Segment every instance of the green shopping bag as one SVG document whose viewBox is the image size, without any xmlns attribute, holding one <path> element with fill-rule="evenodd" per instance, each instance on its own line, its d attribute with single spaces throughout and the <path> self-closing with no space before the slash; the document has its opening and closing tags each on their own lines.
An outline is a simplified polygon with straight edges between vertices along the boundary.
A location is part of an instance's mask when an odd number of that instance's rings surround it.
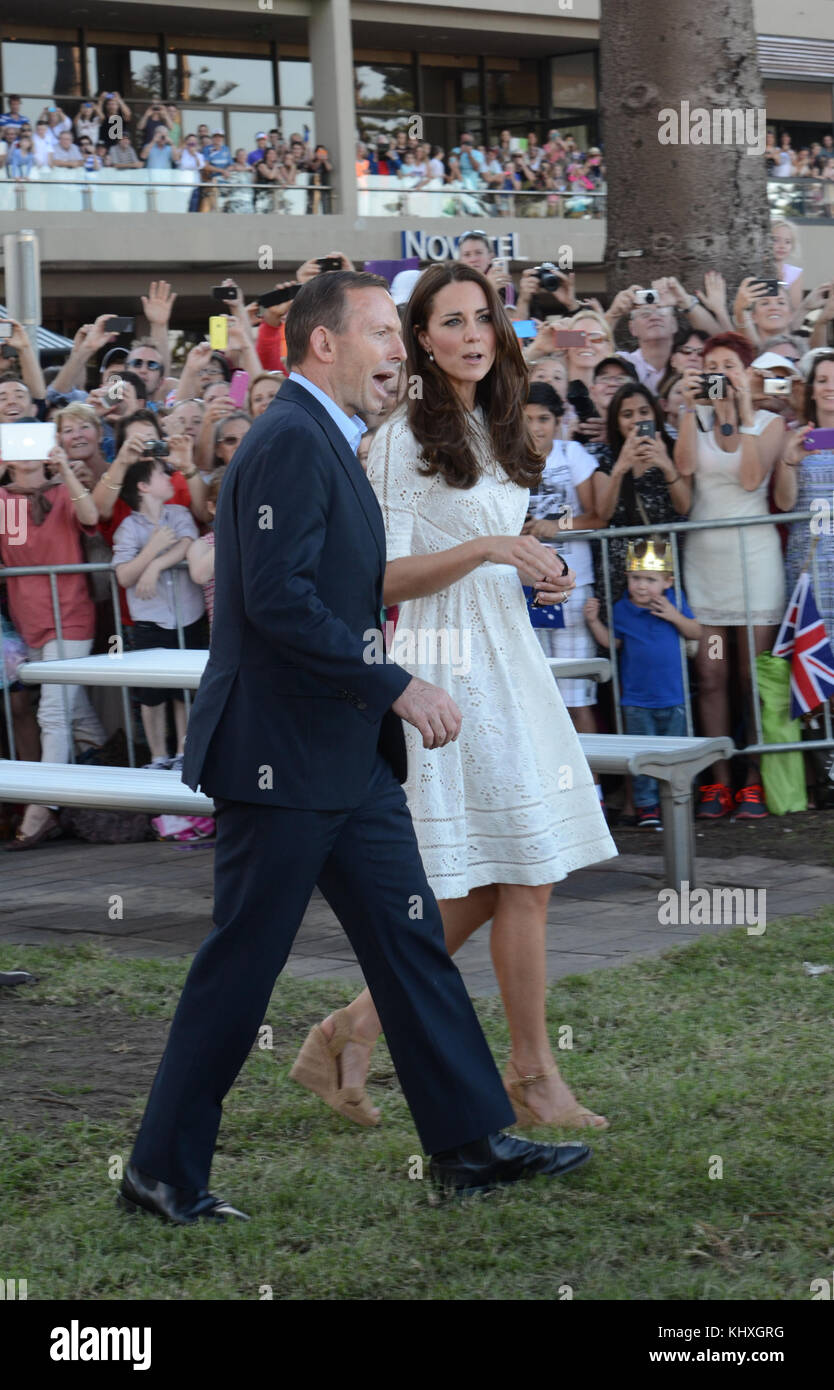
<svg viewBox="0 0 834 1390">
<path fill-rule="evenodd" d="M 763 743 L 777 743 L 798 742 L 802 739 L 800 720 L 790 718 L 790 662 L 769 652 L 758 654 L 756 659 L 761 708 L 762 736 Z M 762 755 L 760 764 L 762 781 L 767 807 L 772 814 L 778 815 L 807 810 L 807 797 L 803 753 L 797 751 Z"/>
</svg>

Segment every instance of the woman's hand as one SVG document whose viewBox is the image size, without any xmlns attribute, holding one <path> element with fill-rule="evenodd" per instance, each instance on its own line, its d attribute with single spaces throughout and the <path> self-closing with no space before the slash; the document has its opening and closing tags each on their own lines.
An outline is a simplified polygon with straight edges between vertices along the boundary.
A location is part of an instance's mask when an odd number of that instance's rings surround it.
<svg viewBox="0 0 834 1390">
<path fill-rule="evenodd" d="M 737 317 L 741 312 L 749 312 L 754 306 L 757 301 L 765 296 L 765 287 L 757 276 L 746 276 L 739 286 L 734 304 L 734 311 Z"/>
<path fill-rule="evenodd" d="M 688 366 L 684 370 L 681 383 L 683 397 L 686 405 L 693 407 L 699 403 L 703 404 L 704 400 L 702 393 L 703 388 L 702 381 L 702 369 Z"/>
<path fill-rule="evenodd" d="M 194 467 L 193 454 L 193 442 L 189 435 L 178 434 L 168 437 L 169 455 L 168 461 L 173 469 L 180 473 L 190 473 Z"/>
<path fill-rule="evenodd" d="M 639 449 L 640 441 L 633 431 L 624 441 L 618 458 L 611 471 L 611 476 L 621 476 L 632 470 L 634 463 L 640 459 L 641 455 Z"/>
<path fill-rule="evenodd" d="M 788 466 L 795 468 L 801 466 L 810 451 L 806 450 L 803 444 L 804 437 L 814 428 L 813 423 L 808 423 L 800 429 L 789 433 L 788 442 L 782 456 L 782 461 Z"/>
<path fill-rule="evenodd" d="M 113 466 L 119 465 L 125 470 L 144 456 L 146 441 L 134 438 L 125 440 L 115 458 Z"/>
<path fill-rule="evenodd" d="M 60 445 L 56 444 L 50 451 L 46 461 L 53 476 L 56 472 L 61 474 L 65 483 L 71 484 L 75 476 L 70 466 L 68 457 L 65 451 Z"/>
<path fill-rule="evenodd" d="M 648 461 L 648 467 L 657 467 L 666 474 L 672 474 L 676 471 L 663 440 L 656 435 L 654 439 L 646 438 L 641 442 L 648 446 L 641 451 L 641 456 Z"/>
<path fill-rule="evenodd" d="M 92 470 L 88 464 L 82 460 L 69 460 L 69 469 L 81 485 L 91 491 L 95 484 L 96 480 Z"/>
<path fill-rule="evenodd" d="M 233 400 L 228 396 L 212 400 L 206 408 L 204 414 L 204 423 L 216 424 L 238 408 Z"/>
<path fill-rule="evenodd" d="M 563 575 L 564 563 L 553 551 L 531 535 L 516 536 L 489 537 L 486 557 L 491 563 L 512 565 L 516 568 L 525 584 L 556 593 L 567 593 L 575 584 L 575 578 L 569 582 L 571 571 Z M 561 601 L 557 598 L 548 601 Z"/>
<path fill-rule="evenodd" d="M 741 366 L 730 368 L 725 374 L 729 383 L 728 397 L 734 404 L 738 414 L 739 423 L 748 427 L 752 425 L 755 417 L 752 405 L 752 396 L 749 382 L 746 371 Z"/>
</svg>

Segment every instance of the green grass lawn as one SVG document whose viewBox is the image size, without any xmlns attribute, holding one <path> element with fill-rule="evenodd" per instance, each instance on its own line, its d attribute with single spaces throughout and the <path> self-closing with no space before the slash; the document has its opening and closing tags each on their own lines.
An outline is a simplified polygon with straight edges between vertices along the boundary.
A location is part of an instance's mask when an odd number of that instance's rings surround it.
<svg viewBox="0 0 834 1390">
<path fill-rule="evenodd" d="M 0 1144 L 0 1274 L 27 1280 L 31 1299 L 259 1299 L 270 1288 L 275 1299 L 558 1299 L 568 1286 L 577 1300 L 809 1299 L 811 1279 L 830 1276 L 834 1257 L 834 1165 L 832 1161 L 832 1033 L 834 974 L 808 978 L 801 962 L 834 962 L 834 908 L 813 918 L 776 922 L 758 939 L 737 928 L 644 962 L 564 980 L 551 989 L 549 1010 L 554 1039 L 565 1023 L 573 1028 L 574 1048 L 558 1055 L 581 1100 L 609 1115 L 611 1130 L 593 1137 L 595 1157 L 580 1173 L 461 1202 L 434 1202 L 429 1183 L 407 1176 L 419 1145 L 384 1046 L 376 1051 L 369 1090 L 384 1107 L 384 1125 L 367 1131 L 339 1119 L 286 1079 L 292 1060 L 311 1023 L 350 996 L 340 984 L 279 981 L 266 1019 L 274 1031 L 272 1050 L 254 1050 L 226 1106 L 211 1187 L 252 1214 L 251 1223 L 176 1229 L 117 1210 L 108 1164 L 127 1153 L 185 970 L 185 962 L 120 960 L 92 948 L 1 950 L 0 968 L 24 964 L 40 977 L 37 986 L 4 992 L 0 1022 L 0 1068 L 8 1095 Z M 478 1011 L 500 1065 L 508 1053 L 507 1029 L 499 1001 L 478 1001 Z M 723 1161 L 723 1177 L 709 1177 L 716 1157 Z"/>
</svg>

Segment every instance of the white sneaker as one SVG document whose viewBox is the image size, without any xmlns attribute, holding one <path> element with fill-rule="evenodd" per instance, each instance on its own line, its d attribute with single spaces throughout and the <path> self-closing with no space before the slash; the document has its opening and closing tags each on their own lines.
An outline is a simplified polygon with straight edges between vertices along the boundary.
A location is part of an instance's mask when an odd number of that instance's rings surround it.
<svg viewBox="0 0 834 1390">
<path fill-rule="evenodd" d="M 170 760 L 167 756 L 162 758 L 156 758 L 144 766 L 144 770 L 167 770 L 170 765 Z"/>
</svg>

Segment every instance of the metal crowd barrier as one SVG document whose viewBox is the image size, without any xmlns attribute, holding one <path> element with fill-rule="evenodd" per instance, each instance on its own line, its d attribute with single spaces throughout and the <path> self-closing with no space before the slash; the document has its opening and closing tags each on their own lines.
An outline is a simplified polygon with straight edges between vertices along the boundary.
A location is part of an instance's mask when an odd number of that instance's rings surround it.
<svg viewBox="0 0 834 1390">
<path fill-rule="evenodd" d="M 810 750 L 808 741 L 774 744 L 763 743 L 755 647 L 745 556 L 745 531 L 748 526 L 807 523 L 816 515 L 810 510 L 753 517 L 727 518 L 709 521 L 682 521 L 655 525 L 565 532 L 565 541 L 592 540 L 601 546 L 603 585 L 609 622 L 612 609 L 612 595 L 609 544 L 613 538 L 628 539 L 661 533 L 670 537 L 673 560 L 676 601 L 680 607 L 681 577 L 679 537 L 695 530 L 736 528 L 739 532 L 748 650 L 753 691 L 753 713 L 755 724 L 755 742 L 733 752 L 733 757 L 781 752 Z M 35 575 L 49 575 L 58 650 L 63 641 L 56 575 L 72 573 L 107 573 L 110 580 L 110 596 L 113 607 L 113 634 L 119 641 L 119 650 L 124 650 L 124 633 L 121 620 L 118 585 L 112 566 L 106 562 L 69 565 L 25 567 L 0 567 L 0 580 Z M 620 673 L 616 647 L 612 644 L 609 652 L 617 734 L 624 734 L 620 702 Z M 679 642 L 686 710 L 687 736 L 694 736 L 685 641 L 681 638 Z M 121 692 L 130 767 L 136 766 L 131 710 L 127 686 Z M 814 751 L 834 747 L 830 702 L 823 702 L 824 738 L 813 742 Z M 16 757 L 9 691 L 3 683 L 3 702 L 10 757 Z M 177 621 L 178 647 L 185 648 L 184 633 L 178 609 L 176 590 L 172 589 Z M 818 560 L 815 549 L 811 557 L 811 574 L 815 589 L 819 592 Z M 0 671 L 4 670 L 4 638 L 0 625 Z M 65 720 L 70 723 L 65 686 L 63 692 Z M 185 690 L 186 714 L 190 712 L 190 694 Z M 187 571 L 187 564 L 183 561 L 176 567 Z M 785 604 L 791 598 L 786 587 Z"/>
<path fill-rule="evenodd" d="M 59 660 L 64 656 L 62 627 L 57 582 L 57 575 L 81 573 L 91 575 L 102 572 L 109 576 L 110 597 L 113 611 L 113 636 L 117 638 L 119 653 L 125 649 L 124 632 L 121 616 L 118 582 L 112 564 L 105 562 L 52 566 L 0 567 L 0 580 L 48 574 L 56 638 L 59 649 Z M 129 763 L 132 768 L 136 766 L 133 721 L 128 692 L 131 687 L 121 686 L 121 694 Z M 4 679 L 2 692 L 6 732 L 10 759 L 17 759 L 8 683 Z M 75 763 L 75 753 L 66 686 L 61 686 L 64 717 L 70 736 L 70 761 Z M 176 589 L 172 584 L 171 589 L 177 626 L 178 648 L 185 649 L 185 642 Z M 0 674 L 5 670 L 4 634 L 0 623 Z M 187 719 L 190 713 L 191 697 L 187 688 L 183 693 Z M 173 568 L 188 571 L 187 563 L 183 561 Z"/>
</svg>

